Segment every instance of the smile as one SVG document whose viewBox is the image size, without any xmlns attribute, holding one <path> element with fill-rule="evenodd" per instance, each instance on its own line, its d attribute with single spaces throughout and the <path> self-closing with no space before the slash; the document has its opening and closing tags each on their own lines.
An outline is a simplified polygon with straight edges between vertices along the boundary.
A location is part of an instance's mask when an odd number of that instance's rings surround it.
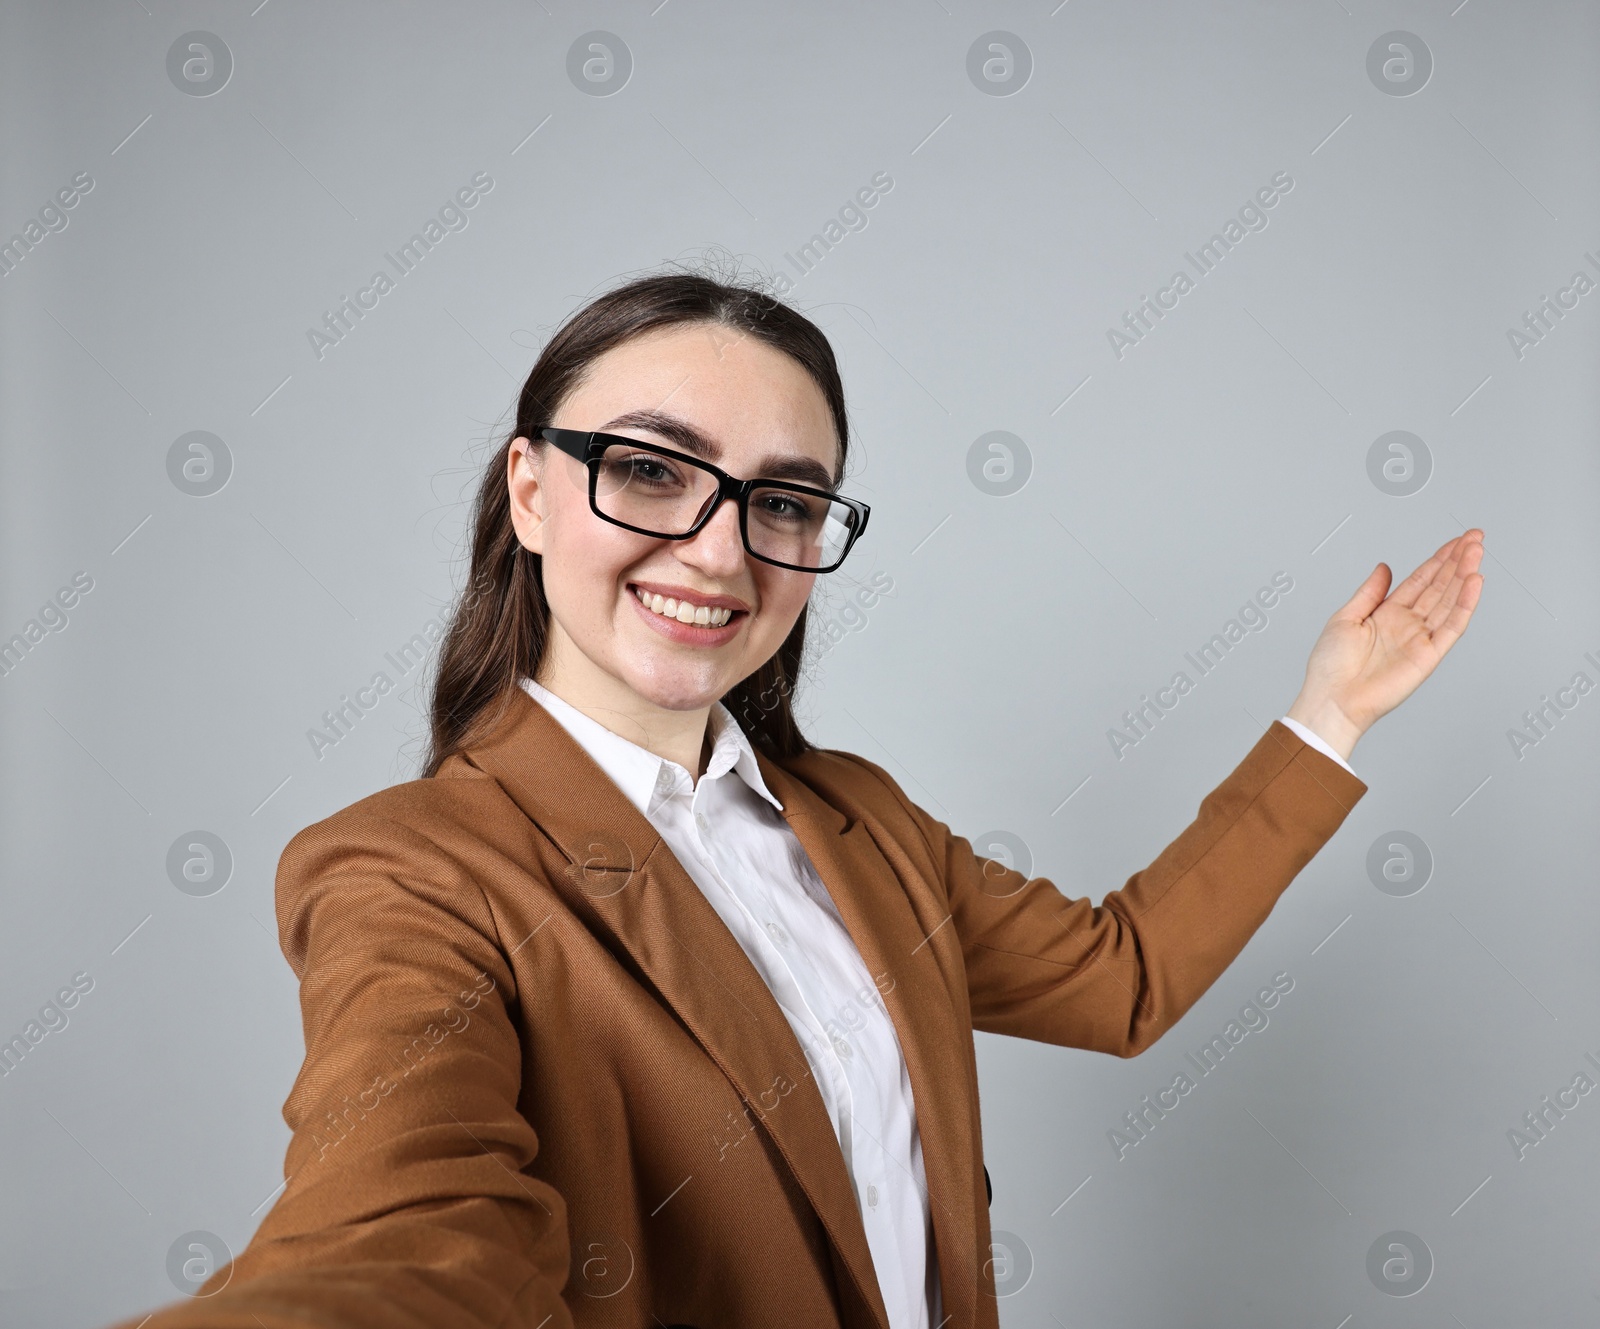
<svg viewBox="0 0 1600 1329">
<path fill-rule="evenodd" d="M 736 612 L 730 608 L 696 605 L 686 599 L 678 600 L 658 594 L 652 594 L 635 587 L 630 588 L 641 605 L 658 616 L 674 619 L 681 624 L 715 628 L 725 625 Z"/>
</svg>

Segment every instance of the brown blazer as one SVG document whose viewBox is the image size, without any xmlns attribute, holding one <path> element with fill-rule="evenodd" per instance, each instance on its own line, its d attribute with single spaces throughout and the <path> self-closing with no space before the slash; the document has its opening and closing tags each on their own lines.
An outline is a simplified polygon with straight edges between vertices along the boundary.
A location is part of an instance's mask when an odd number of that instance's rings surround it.
<svg viewBox="0 0 1600 1329">
<path fill-rule="evenodd" d="M 299 832 L 284 850 L 276 881 L 281 945 L 300 982 L 307 1055 L 287 1101 L 286 1187 L 245 1250 L 189 1300 L 145 1320 L 144 1329 L 558 1329 L 563 1326 L 886 1329 L 885 1311 L 843 1156 L 799 1043 L 739 944 L 648 822 L 554 718 L 521 690 L 495 738 L 447 761 L 436 777 L 386 788 Z M 835 750 L 758 764 L 860 949 L 899 1035 L 915 1097 L 948 1327 L 996 1329 L 973 1029 L 1133 1057 L 1159 1039 L 1229 966 L 1292 879 L 1338 828 L 1367 785 L 1275 721 L 1174 842 L 1098 907 L 974 854 L 969 842 L 914 805 L 880 766 Z"/>
</svg>

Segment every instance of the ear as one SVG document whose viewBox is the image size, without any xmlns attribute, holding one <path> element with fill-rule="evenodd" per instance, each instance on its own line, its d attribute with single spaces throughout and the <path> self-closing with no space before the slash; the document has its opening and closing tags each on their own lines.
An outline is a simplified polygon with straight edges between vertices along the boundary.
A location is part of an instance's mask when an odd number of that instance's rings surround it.
<svg viewBox="0 0 1600 1329">
<path fill-rule="evenodd" d="M 543 554 L 542 540 L 546 498 L 543 481 L 541 459 L 526 437 L 520 436 L 513 440 L 507 461 L 507 482 L 512 523 L 519 542 L 533 553 Z"/>
</svg>

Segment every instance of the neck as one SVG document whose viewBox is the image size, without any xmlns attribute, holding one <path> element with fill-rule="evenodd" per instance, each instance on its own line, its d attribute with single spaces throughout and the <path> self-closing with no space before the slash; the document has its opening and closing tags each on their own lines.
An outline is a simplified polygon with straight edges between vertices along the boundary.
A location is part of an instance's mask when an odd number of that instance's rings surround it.
<svg viewBox="0 0 1600 1329">
<path fill-rule="evenodd" d="M 600 669 L 585 657 L 578 668 L 571 659 L 577 648 L 563 641 L 560 633 L 553 635 L 545 659 L 535 677 L 540 684 L 602 726 L 646 750 L 685 767 L 697 784 L 707 766 L 712 745 L 709 730 L 710 706 L 678 711 L 651 703 L 620 680 Z"/>
</svg>

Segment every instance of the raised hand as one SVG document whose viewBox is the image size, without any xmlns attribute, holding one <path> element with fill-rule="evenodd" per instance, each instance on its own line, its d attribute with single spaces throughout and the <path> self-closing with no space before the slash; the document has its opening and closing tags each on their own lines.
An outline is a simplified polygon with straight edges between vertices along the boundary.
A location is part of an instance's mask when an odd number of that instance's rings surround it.
<svg viewBox="0 0 1600 1329">
<path fill-rule="evenodd" d="M 1483 530 L 1474 527 L 1447 542 L 1390 593 L 1391 569 L 1381 561 L 1351 599 L 1329 619 L 1312 650 L 1302 690 L 1287 715 L 1311 728 L 1347 759 L 1360 736 L 1379 718 L 1398 705 L 1425 680 L 1466 629 L 1479 599 L 1484 578 L 1478 571 L 1483 553 Z"/>
</svg>

